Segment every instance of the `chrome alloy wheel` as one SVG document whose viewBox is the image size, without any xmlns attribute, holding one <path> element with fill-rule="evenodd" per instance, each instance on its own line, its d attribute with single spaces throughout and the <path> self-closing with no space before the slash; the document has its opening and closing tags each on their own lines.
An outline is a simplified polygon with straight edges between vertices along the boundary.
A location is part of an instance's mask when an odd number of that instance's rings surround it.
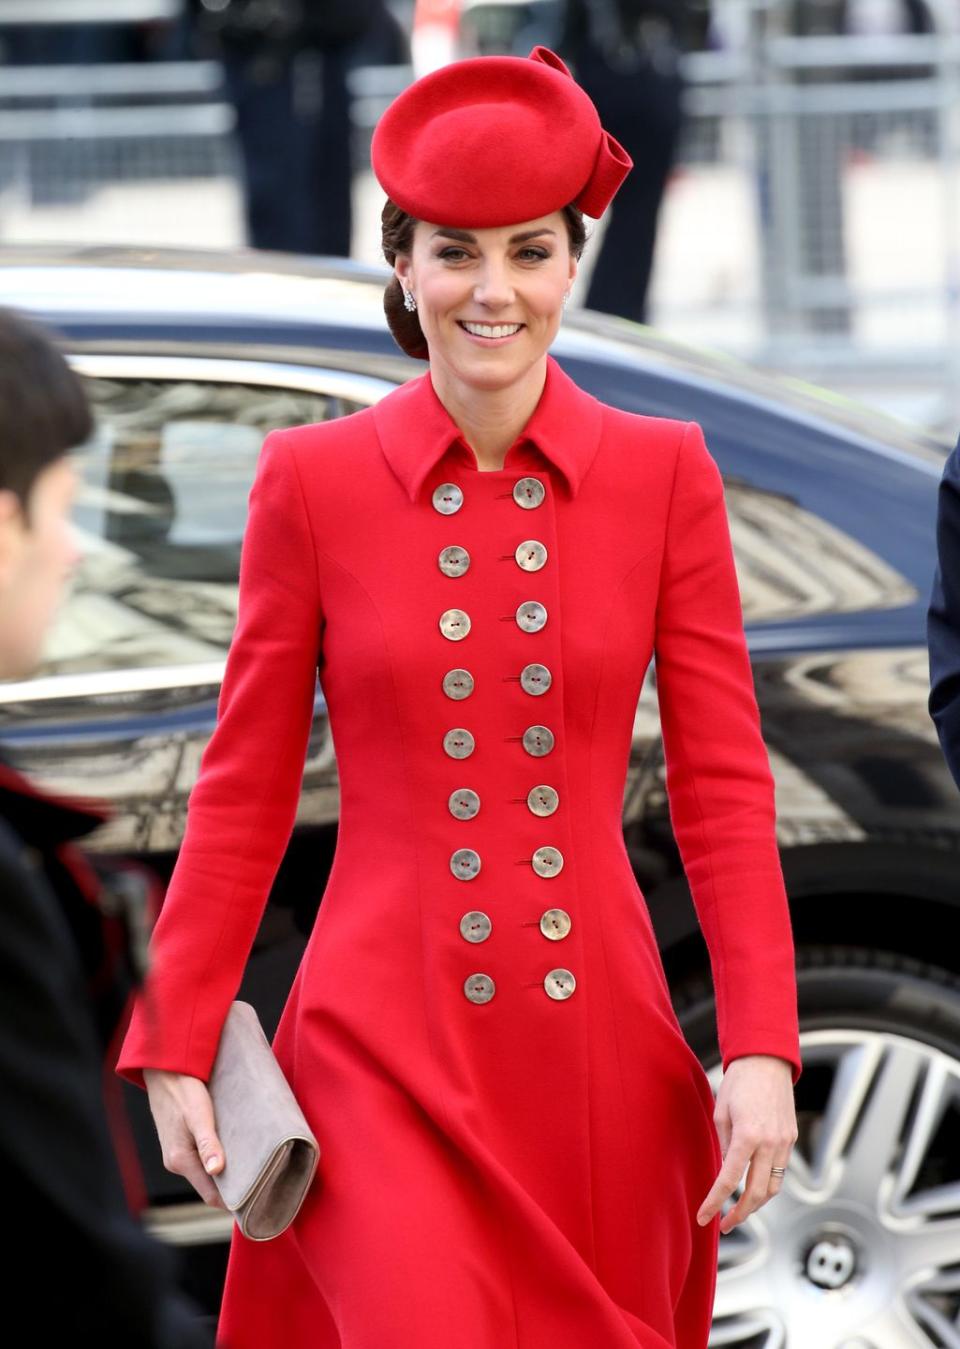
<svg viewBox="0 0 960 1349">
<path fill-rule="evenodd" d="M 717 1287 L 709 1345 L 757 1349 L 960 1349 L 960 1060 L 917 1039 L 885 1031 L 830 1029 L 800 1034 L 807 1100 L 815 1093 L 818 1109 L 797 1120 L 800 1132 L 779 1193 L 720 1240 Z M 715 1093 L 722 1075 L 719 1067 L 708 1072 Z M 732 1208 L 741 1191 L 738 1187 L 723 1209 Z"/>
</svg>

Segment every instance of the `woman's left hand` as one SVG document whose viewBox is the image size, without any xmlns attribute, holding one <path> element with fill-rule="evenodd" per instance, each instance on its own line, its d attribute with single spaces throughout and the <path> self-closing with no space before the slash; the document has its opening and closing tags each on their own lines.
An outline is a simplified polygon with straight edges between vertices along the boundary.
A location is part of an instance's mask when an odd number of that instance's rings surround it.
<svg viewBox="0 0 960 1349">
<path fill-rule="evenodd" d="M 792 1067 L 787 1059 L 767 1054 L 749 1054 L 730 1061 L 718 1089 L 714 1117 L 724 1162 L 697 1215 L 697 1222 L 704 1225 L 711 1220 L 740 1182 L 748 1162 L 751 1166 L 743 1192 L 734 1207 L 721 1219 L 720 1232 L 726 1233 L 779 1192 L 783 1177 L 771 1174 L 772 1166 L 786 1167 L 798 1133 L 793 1094 Z"/>
</svg>

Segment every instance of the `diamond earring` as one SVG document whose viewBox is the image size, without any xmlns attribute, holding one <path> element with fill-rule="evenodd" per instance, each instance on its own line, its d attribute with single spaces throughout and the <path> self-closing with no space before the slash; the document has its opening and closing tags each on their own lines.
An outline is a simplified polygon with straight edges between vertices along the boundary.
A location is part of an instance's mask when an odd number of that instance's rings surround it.
<svg viewBox="0 0 960 1349">
<path fill-rule="evenodd" d="M 568 291 L 564 293 L 562 300 L 563 305 L 566 305 L 567 301 L 569 300 L 570 292 Z"/>
<path fill-rule="evenodd" d="M 411 290 L 404 289 L 404 306 L 407 311 L 414 311 L 417 307 L 415 298 Z"/>
</svg>

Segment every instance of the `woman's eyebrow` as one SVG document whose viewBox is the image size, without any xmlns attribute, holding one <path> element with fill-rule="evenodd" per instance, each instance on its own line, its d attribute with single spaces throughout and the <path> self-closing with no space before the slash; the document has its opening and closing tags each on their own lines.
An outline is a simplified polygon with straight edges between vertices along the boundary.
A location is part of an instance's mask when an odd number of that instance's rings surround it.
<svg viewBox="0 0 960 1349">
<path fill-rule="evenodd" d="M 467 231 L 450 227 L 438 229 L 434 231 L 430 237 L 442 236 L 456 239 L 463 242 L 476 243 L 476 236 Z M 542 234 L 555 234 L 554 229 L 547 227 L 516 233 L 510 237 L 509 243 L 521 242 Z"/>
</svg>

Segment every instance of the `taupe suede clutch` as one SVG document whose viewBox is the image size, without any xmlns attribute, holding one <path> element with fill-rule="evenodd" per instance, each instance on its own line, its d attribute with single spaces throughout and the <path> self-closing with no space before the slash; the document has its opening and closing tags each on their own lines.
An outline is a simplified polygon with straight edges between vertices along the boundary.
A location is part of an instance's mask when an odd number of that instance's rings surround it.
<svg viewBox="0 0 960 1349">
<path fill-rule="evenodd" d="M 216 1128 L 224 1149 L 225 1166 L 212 1177 L 225 1203 L 233 1213 L 243 1235 L 253 1240 L 270 1240 L 284 1231 L 298 1212 L 315 1173 L 321 1150 L 279 1065 L 252 1004 L 235 999 L 228 1011 L 208 1085 L 214 1112 Z"/>
</svg>

